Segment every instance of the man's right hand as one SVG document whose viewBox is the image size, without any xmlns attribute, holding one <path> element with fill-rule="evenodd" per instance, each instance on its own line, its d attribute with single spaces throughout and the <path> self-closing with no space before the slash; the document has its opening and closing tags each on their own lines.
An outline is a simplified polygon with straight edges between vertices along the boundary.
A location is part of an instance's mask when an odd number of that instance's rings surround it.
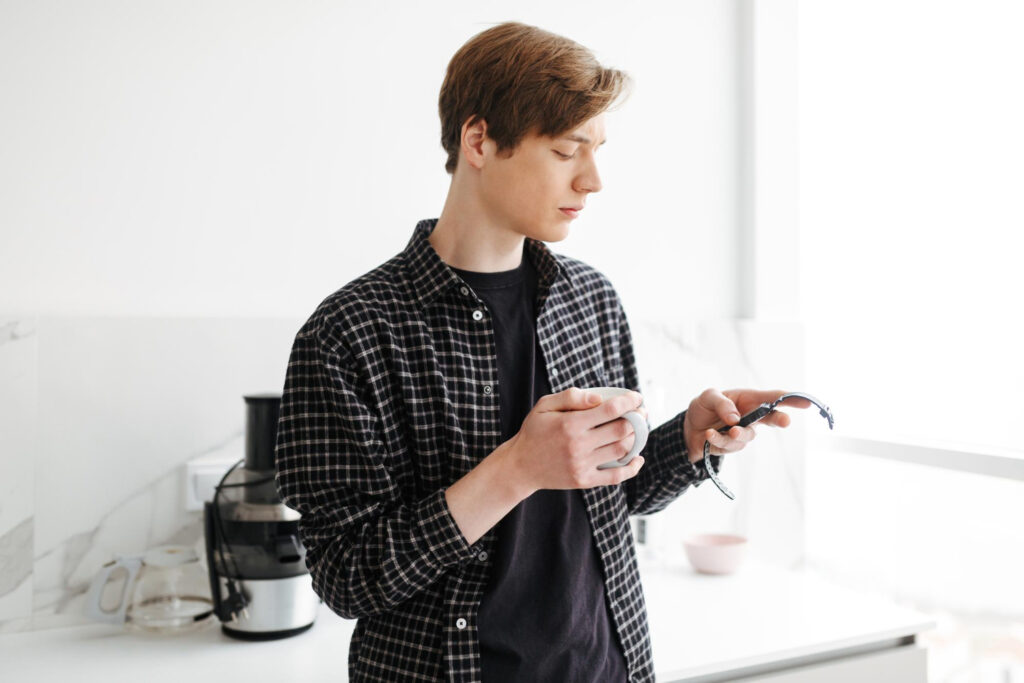
<svg viewBox="0 0 1024 683">
<path fill-rule="evenodd" d="M 602 403 L 596 395 L 591 403 L 582 389 L 571 387 L 563 391 L 541 397 L 525 419 L 518 433 L 499 448 L 509 465 L 509 471 L 526 495 L 540 489 L 580 489 L 617 484 L 635 476 L 645 461 L 639 454 L 623 467 L 599 470 L 598 465 L 621 458 L 631 449 L 635 436 L 632 425 L 621 416 L 635 410 L 647 416 L 641 405 L 643 396 L 635 392 L 607 399 Z"/>
</svg>

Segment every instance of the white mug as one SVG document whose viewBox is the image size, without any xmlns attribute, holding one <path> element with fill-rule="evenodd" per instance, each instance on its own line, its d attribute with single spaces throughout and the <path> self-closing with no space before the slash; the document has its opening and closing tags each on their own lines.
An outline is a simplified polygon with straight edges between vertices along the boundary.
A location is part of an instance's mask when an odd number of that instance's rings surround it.
<svg viewBox="0 0 1024 683">
<path fill-rule="evenodd" d="M 600 464 L 597 469 L 606 469 L 626 466 L 645 447 L 649 434 L 649 426 L 643 414 L 635 411 L 630 411 L 621 416 L 624 419 L 628 420 L 634 429 L 635 437 L 633 445 L 629 452 L 619 459 Z M 599 396 L 603 401 L 621 395 L 631 393 L 628 389 L 616 387 L 589 387 L 581 390 L 587 393 L 592 393 Z"/>
</svg>

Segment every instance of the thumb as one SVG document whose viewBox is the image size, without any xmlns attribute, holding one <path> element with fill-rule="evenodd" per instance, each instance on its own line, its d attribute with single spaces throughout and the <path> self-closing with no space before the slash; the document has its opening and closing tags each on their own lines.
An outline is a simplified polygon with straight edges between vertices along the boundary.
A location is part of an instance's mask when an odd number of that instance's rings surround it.
<svg viewBox="0 0 1024 683">
<path fill-rule="evenodd" d="M 718 418 L 726 425 L 734 425 L 739 421 L 740 417 L 739 411 L 735 403 L 721 391 L 713 388 L 709 388 L 698 397 L 697 401 L 699 406 L 706 411 L 711 419 Z"/>
<path fill-rule="evenodd" d="M 597 394 L 585 391 L 576 387 L 571 387 L 561 392 L 544 397 L 540 400 L 546 402 L 540 409 L 546 411 L 558 411 L 581 410 L 592 408 L 601 402 L 601 398 Z"/>
</svg>

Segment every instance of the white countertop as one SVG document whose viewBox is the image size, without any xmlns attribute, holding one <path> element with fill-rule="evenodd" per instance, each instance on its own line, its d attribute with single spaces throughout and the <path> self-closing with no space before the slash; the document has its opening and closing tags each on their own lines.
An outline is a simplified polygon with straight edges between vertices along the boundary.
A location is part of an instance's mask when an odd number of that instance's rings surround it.
<svg viewBox="0 0 1024 683">
<path fill-rule="evenodd" d="M 820 654 L 921 633 L 936 625 L 926 616 L 879 598 L 839 587 L 806 572 L 795 572 L 750 560 L 733 576 L 699 575 L 688 566 L 643 567 L 641 572 L 647 600 L 657 680 L 670 681 Z M 0 635 L 0 678 L 5 682 L 60 680 L 126 682 L 199 681 L 347 681 L 348 643 L 355 621 L 341 619 L 322 604 L 315 625 L 306 633 L 279 641 L 243 642 L 224 636 L 218 624 L 200 632 L 167 638 L 134 634 L 115 626 L 99 624 Z"/>
<path fill-rule="evenodd" d="M 807 571 L 793 571 L 749 559 L 734 575 L 702 575 L 689 566 L 643 567 L 641 571 L 647 603 L 657 680 L 673 681 L 751 667 L 758 668 L 788 660 L 811 660 L 844 650 L 862 649 L 918 634 L 935 627 L 935 622 L 925 615 L 878 596 L 842 587 Z"/>
</svg>

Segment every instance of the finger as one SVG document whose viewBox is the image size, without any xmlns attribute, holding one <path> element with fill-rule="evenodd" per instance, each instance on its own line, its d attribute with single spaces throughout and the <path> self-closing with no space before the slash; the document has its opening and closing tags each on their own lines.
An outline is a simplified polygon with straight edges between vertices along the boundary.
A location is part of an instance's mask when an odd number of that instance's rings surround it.
<svg viewBox="0 0 1024 683">
<path fill-rule="evenodd" d="M 739 427 L 735 426 L 730 429 L 728 433 L 723 434 L 713 429 L 705 430 L 705 439 L 711 442 L 712 446 L 720 450 L 727 452 L 734 452 L 742 449 L 748 443 L 756 437 L 756 431 L 753 425 L 749 427 Z"/>
<path fill-rule="evenodd" d="M 570 387 L 560 392 L 543 396 L 537 401 L 535 409 L 541 412 L 558 411 L 587 410 L 601 403 L 600 396 L 589 392 L 584 392 L 581 388 Z"/>
<path fill-rule="evenodd" d="M 705 434 L 705 440 L 709 443 L 702 443 L 701 446 L 700 452 L 704 453 L 704 447 L 708 446 L 707 455 L 723 455 L 724 451 L 718 446 L 716 442 L 726 443 L 720 439 L 721 435 L 720 434 L 716 437 L 709 434 Z"/>
<path fill-rule="evenodd" d="M 737 452 L 743 449 L 746 445 L 746 443 L 733 440 L 730 440 L 721 445 L 712 444 L 708 454 L 713 455 L 723 455 Z"/>
<path fill-rule="evenodd" d="M 626 467 L 629 471 L 628 475 L 623 478 L 631 478 L 637 474 L 644 465 L 645 461 L 644 457 L 638 454 Z"/>
<path fill-rule="evenodd" d="M 584 435 L 585 445 L 595 450 L 621 442 L 627 441 L 630 449 L 635 438 L 635 432 L 631 423 L 623 418 L 618 418 L 590 429 Z M 616 458 L 621 457 L 620 453 Z"/>
<path fill-rule="evenodd" d="M 637 455 L 625 466 L 601 471 L 611 473 L 605 485 L 612 485 L 619 484 L 635 476 L 643 466 L 645 461 L 642 456 Z"/>
<path fill-rule="evenodd" d="M 777 410 L 761 420 L 759 424 L 765 424 L 769 426 L 785 428 L 791 424 L 791 419 L 789 415 L 782 411 Z"/>
<path fill-rule="evenodd" d="M 592 428 L 619 418 L 626 413 L 635 410 L 641 406 L 643 399 L 639 393 L 631 391 L 627 394 L 616 396 L 606 400 L 596 407 L 592 407 L 585 413 L 581 414 L 581 418 L 587 428 Z"/>
<path fill-rule="evenodd" d="M 593 459 L 595 466 L 613 460 L 621 459 L 633 448 L 636 438 L 631 426 L 626 420 L 616 421 L 625 423 L 627 427 L 621 428 L 617 424 L 612 436 L 617 437 L 625 430 L 629 432 L 625 435 L 618 438 L 614 438 L 594 447 L 587 459 Z"/>
<path fill-rule="evenodd" d="M 728 437 L 720 433 L 714 429 L 707 429 L 704 434 L 704 440 L 710 442 L 712 447 L 719 448 L 723 447 L 729 441 Z"/>
<path fill-rule="evenodd" d="M 773 403 L 792 391 L 774 390 L 732 389 L 723 392 L 734 402 L 748 406 L 752 409 L 762 403 Z M 813 405 L 809 400 L 798 397 L 792 397 L 784 400 L 781 405 L 802 408 L 806 408 Z"/>
<path fill-rule="evenodd" d="M 698 405 L 716 417 L 722 422 L 722 426 L 736 424 L 740 418 L 740 413 L 736 404 L 727 396 L 721 391 L 713 388 L 709 388 L 702 393 L 697 399 Z"/>
</svg>

